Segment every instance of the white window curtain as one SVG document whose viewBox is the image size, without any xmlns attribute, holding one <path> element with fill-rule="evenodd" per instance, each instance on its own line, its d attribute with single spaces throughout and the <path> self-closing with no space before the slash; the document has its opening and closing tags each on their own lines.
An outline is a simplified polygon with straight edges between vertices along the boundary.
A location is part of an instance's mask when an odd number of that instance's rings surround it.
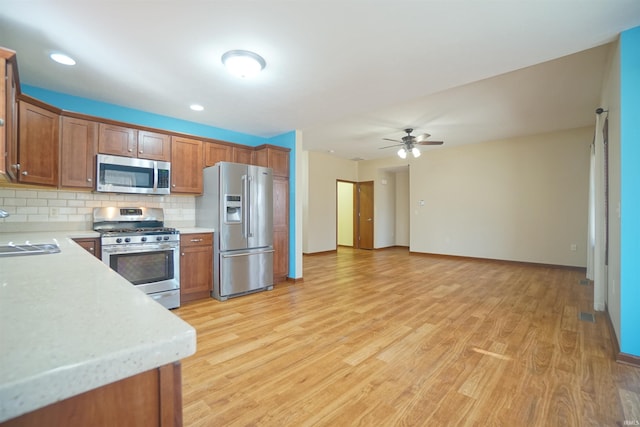
<svg viewBox="0 0 640 427">
<path fill-rule="evenodd" d="M 589 181 L 588 221 L 587 254 L 587 266 L 586 277 L 590 280 L 594 280 L 595 253 L 596 235 L 596 221 L 595 223 L 596 210 L 596 138 L 594 133 L 594 140 L 591 145 Z M 596 118 L 596 124 L 595 133 L 599 132 L 597 120 Z"/>
<path fill-rule="evenodd" d="M 606 261 L 606 211 L 605 207 L 606 199 L 605 195 L 606 189 L 605 175 L 606 171 L 605 162 L 603 128 L 606 118 L 596 114 L 596 121 L 593 142 L 591 148 L 589 186 L 587 253 L 587 267 L 586 278 L 594 282 L 594 310 L 603 311 L 606 305 L 607 270 Z"/>
</svg>

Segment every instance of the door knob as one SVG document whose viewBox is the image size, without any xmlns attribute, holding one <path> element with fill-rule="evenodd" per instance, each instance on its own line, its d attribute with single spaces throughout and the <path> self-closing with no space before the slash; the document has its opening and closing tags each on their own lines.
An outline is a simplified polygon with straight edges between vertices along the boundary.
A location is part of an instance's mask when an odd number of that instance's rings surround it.
<svg viewBox="0 0 640 427">
<path fill-rule="evenodd" d="M 372 218 L 368 218 L 367 221 L 372 221 Z"/>
</svg>

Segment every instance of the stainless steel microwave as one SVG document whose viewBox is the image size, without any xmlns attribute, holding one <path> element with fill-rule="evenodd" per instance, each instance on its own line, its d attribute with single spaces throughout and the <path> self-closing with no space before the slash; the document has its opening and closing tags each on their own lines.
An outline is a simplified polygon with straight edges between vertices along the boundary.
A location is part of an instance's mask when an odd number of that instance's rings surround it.
<svg viewBox="0 0 640 427">
<path fill-rule="evenodd" d="M 101 192 L 147 194 L 170 194 L 170 162 L 156 161 L 152 160 L 109 155 L 97 154 L 96 181 L 96 191 Z"/>
</svg>

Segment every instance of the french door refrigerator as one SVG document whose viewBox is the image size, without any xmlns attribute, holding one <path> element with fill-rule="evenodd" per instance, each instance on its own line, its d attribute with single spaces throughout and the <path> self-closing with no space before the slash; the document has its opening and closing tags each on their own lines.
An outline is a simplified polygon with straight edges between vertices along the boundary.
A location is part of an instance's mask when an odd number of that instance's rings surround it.
<svg viewBox="0 0 640 427">
<path fill-rule="evenodd" d="M 212 297 L 222 301 L 229 298 L 263 290 L 273 290 L 273 180 L 271 168 L 227 162 L 220 162 L 203 170 L 203 195 L 196 198 L 196 223 L 198 227 L 214 228 L 214 273 Z"/>
</svg>

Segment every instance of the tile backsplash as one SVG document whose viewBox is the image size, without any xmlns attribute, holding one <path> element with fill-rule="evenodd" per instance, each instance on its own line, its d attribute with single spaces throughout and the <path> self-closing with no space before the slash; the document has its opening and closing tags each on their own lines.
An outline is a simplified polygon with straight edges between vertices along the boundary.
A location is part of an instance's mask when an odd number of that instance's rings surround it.
<svg viewBox="0 0 640 427">
<path fill-rule="evenodd" d="M 92 213 L 94 207 L 110 206 L 125 207 L 156 207 L 164 209 L 165 219 L 165 225 L 178 228 L 195 227 L 195 196 L 181 195 L 155 196 L 132 195 L 46 189 L 31 189 L 19 187 L 0 187 L 0 207 L 9 213 L 9 217 L 0 220 L 0 232 L 44 231 L 63 230 L 92 230 Z"/>
</svg>

